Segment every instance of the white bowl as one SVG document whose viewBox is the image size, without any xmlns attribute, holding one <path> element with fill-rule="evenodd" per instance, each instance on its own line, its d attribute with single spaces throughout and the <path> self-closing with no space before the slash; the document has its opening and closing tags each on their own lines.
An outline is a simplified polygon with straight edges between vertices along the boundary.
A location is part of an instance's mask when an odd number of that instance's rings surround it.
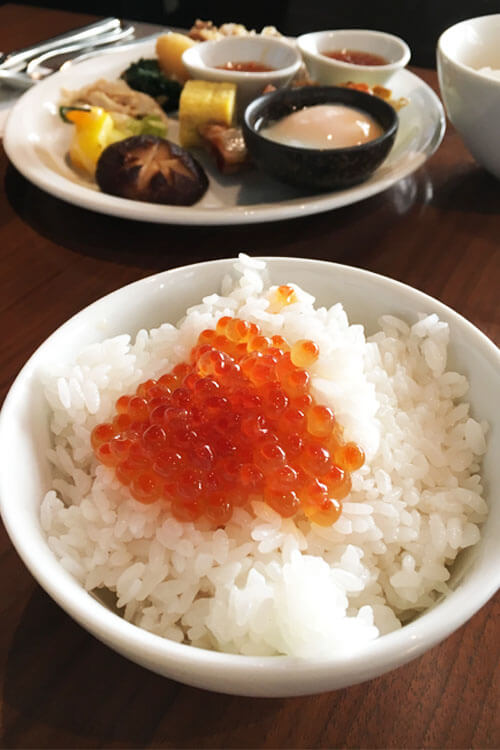
<svg viewBox="0 0 500 750">
<path fill-rule="evenodd" d="M 128 623 L 86 592 L 55 558 L 42 531 L 39 518 L 40 501 L 50 486 L 50 470 L 45 451 L 49 445 L 48 414 L 39 379 L 40 369 L 56 359 L 72 360 L 83 346 L 123 332 L 134 334 L 141 328 L 179 319 L 187 307 L 217 289 L 233 263 L 232 259 L 207 262 L 164 272 L 131 284 L 95 302 L 64 324 L 41 345 L 19 374 L 6 399 L 0 417 L 0 510 L 10 538 L 29 570 L 51 597 L 88 631 L 121 654 L 155 672 L 184 683 L 221 692 L 261 696 L 283 696 L 315 693 L 345 687 L 377 676 L 415 658 L 457 629 L 491 597 L 500 584 L 500 461 L 500 416 L 492 406 L 496 401 L 499 386 L 500 352 L 486 336 L 454 311 L 426 295 L 400 283 L 363 270 L 321 261 L 271 257 L 268 262 L 273 283 L 296 282 L 315 294 L 320 305 L 342 301 L 352 321 L 364 323 L 371 334 L 381 313 L 389 313 L 414 319 L 417 312 L 435 312 L 451 326 L 452 365 L 468 376 L 474 416 L 478 419 L 486 418 L 492 426 L 482 472 L 491 509 L 479 543 L 461 556 L 451 580 L 453 592 L 432 609 L 398 631 L 380 637 L 352 655 L 341 655 L 326 659 L 304 659 L 289 657 L 252 657 L 213 652 L 169 641 Z"/>
<path fill-rule="evenodd" d="M 301 57 L 295 45 L 291 42 L 271 37 L 255 36 L 235 37 L 206 42 L 195 45 L 183 53 L 182 60 L 191 77 L 196 79 L 219 82 L 229 82 L 237 85 L 237 96 L 238 108 L 241 113 L 247 104 L 261 94 L 266 85 L 271 84 L 277 88 L 285 86 L 290 82 L 299 69 L 302 63 Z M 274 69 L 266 72 L 248 72 L 224 70 L 217 68 L 229 62 L 252 62 L 252 61 Z"/>
<path fill-rule="evenodd" d="M 447 29 L 438 40 L 437 53 L 437 62 L 439 85 L 449 119 L 456 128 L 470 152 L 479 163 L 496 177 L 500 179 L 500 152 L 498 136 L 498 124 L 500 120 L 500 82 L 479 72 L 484 67 L 500 70 L 500 14 L 469 19 Z"/>
<path fill-rule="evenodd" d="M 308 33 L 298 37 L 297 42 L 311 77 L 321 85 L 336 85 L 349 82 L 365 83 L 371 86 L 386 84 L 393 74 L 407 65 L 411 55 L 408 45 L 400 38 L 384 32 L 354 29 L 356 30 L 329 30 Z M 326 57 L 325 53 L 342 49 L 352 50 L 379 55 L 389 62 L 385 65 L 357 65 Z"/>
</svg>

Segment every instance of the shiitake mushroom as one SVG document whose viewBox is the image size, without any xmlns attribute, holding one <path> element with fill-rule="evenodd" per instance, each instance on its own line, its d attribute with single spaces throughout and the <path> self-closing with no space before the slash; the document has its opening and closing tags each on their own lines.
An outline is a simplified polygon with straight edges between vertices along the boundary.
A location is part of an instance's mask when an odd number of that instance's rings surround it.
<svg viewBox="0 0 500 750">
<path fill-rule="evenodd" d="M 113 143 L 104 150 L 97 163 L 96 180 L 102 191 L 117 196 L 134 200 L 173 205 L 192 205 L 202 197 L 208 186 L 208 179 L 202 167 L 186 150 L 167 140 L 153 135 L 138 135 Z"/>
</svg>

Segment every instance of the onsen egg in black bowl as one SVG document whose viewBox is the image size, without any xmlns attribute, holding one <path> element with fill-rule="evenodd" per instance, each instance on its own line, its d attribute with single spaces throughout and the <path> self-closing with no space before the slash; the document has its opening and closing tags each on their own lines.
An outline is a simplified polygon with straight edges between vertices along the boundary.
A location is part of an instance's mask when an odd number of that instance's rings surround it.
<svg viewBox="0 0 500 750">
<path fill-rule="evenodd" d="M 323 86 L 308 86 L 294 89 L 282 89 L 260 97 L 249 104 L 245 111 L 243 126 L 245 142 L 253 160 L 260 169 L 282 182 L 315 191 L 324 191 L 346 188 L 366 180 L 386 158 L 393 145 L 398 126 L 398 116 L 393 107 L 378 97 L 351 88 Z"/>
</svg>

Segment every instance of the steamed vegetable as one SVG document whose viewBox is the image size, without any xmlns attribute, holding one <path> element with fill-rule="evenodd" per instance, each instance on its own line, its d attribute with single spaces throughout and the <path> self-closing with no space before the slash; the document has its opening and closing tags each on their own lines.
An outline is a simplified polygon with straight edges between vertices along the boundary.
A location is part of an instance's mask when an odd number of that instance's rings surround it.
<svg viewBox="0 0 500 750">
<path fill-rule="evenodd" d="M 160 68 L 158 60 L 141 58 L 139 61 L 133 63 L 122 73 L 121 78 L 133 89 L 147 94 L 155 99 L 158 103 L 166 112 L 176 110 L 178 107 L 179 98 L 181 91 L 181 86 L 179 82 L 167 77 Z"/>
<path fill-rule="evenodd" d="M 155 115 L 147 115 L 141 118 L 133 118 L 131 117 L 126 120 L 121 120 L 117 127 L 124 133 L 124 137 L 135 135 L 152 135 L 163 138 L 167 135 L 167 128 L 162 120 Z"/>
<path fill-rule="evenodd" d="M 185 50 L 197 43 L 182 33 L 170 32 L 157 38 L 156 52 L 161 70 L 168 77 L 172 77 L 182 83 L 188 79 L 189 75 L 182 61 L 182 55 Z"/>
<path fill-rule="evenodd" d="M 101 154 L 107 146 L 125 136 L 115 128 L 115 124 L 110 114 L 100 107 L 60 107 L 60 114 L 64 121 L 75 125 L 75 132 L 69 150 L 69 156 L 73 165 L 92 175 L 94 174 L 97 162 Z"/>
<path fill-rule="evenodd" d="M 75 130 L 69 151 L 70 160 L 75 167 L 83 170 L 93 176 L 95 171 L 98 159 L 105 148 L 111 144 L 131 136 L 148 135 L 164 138 L 166 134 L 166 127 L 163 121 L 156 115 L 147 115 L 142 118 L 136 118 L 120 116 L 117 123 L 113 115 L 100 107 L 80 106 L 61 106 L 59 110 L 60 115 L 64 122 L 75 125 Z"/>
</svg>

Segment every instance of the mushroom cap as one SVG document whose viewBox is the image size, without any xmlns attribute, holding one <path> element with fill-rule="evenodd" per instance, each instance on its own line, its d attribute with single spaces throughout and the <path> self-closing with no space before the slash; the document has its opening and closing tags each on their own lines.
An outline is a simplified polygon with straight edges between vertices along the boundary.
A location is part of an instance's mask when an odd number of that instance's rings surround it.
<svg viewBox="0 0 500 750">
<path fill-rule="evenodd" d="M 184 149 L 168 140 L 151 135 L 139 135 L 130 137 L 112 144 L 105 149 L 98 160 L 96 172 L 96 181 L 103 192 L 132 200 L 175 205 L 192 205 L 203 196 L 208 186 L 208 179 L 201 165 Z"/>
</svg>

